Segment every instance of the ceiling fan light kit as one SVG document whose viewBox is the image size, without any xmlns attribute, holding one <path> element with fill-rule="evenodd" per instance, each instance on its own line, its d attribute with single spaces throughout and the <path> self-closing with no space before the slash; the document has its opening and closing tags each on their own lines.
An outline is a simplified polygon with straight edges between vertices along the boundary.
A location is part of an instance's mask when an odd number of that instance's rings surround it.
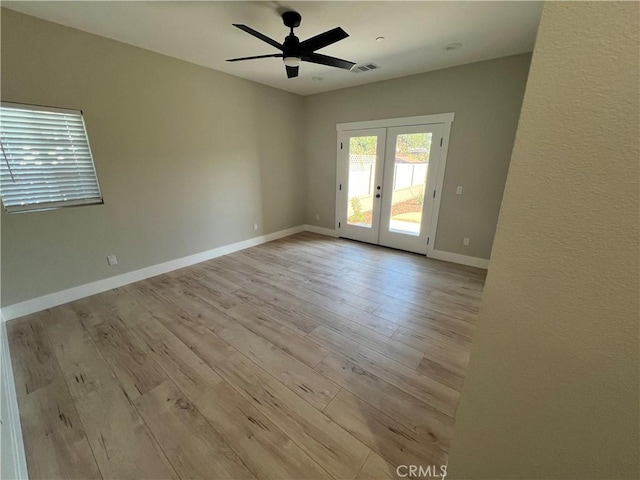
<svg viewBox="0 0 640 480">
<path fill-rule="evenodd" d="M 301 63 L 301 59 L 298 57 L 284 57 L 283 60 L 285 66 L 292 67 L 299 67 Z"/>
<path fill-rule="evenodd" d="M 300 14 L 294 11 L 287 11 L 282 14 L 283 23 L 290 28 L 290 32 L 282 44 L 245 25 L 239 24 L 232 24 L 236 27 L 246 32 L 278 49 L 281 53 L 263 55 L 230 59 L 226 61 L 232 62 L 265 58 L 283 58 L 288 78 L 293 78 L 298 76 L 299 67 L 302 61 L 324 65 L 347 70 L 351 70 L 356 63 L 316 53 L 316 51 L 335 43 L 349 36 L 342 28 L 338 27 L 315 36 L 301 42 L 294 33 L 294 29 L 300 25 L 301 19 Z"/>
</svg>

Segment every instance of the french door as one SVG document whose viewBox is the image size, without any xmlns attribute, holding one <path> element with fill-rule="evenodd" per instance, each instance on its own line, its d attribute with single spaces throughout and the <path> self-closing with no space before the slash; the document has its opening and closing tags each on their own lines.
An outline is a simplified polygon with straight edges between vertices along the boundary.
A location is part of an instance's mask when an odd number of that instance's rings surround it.
<svg viewBox="0 0 640 480">
<path fill-rule="evenodd" d="M 337 214 L 339 236 L 417 253 L 426 254 L 436 195 L 436 185 L 441 157 L 444 123 L 340 131 L 338 141 L 338 169 Z"/>
</svg>

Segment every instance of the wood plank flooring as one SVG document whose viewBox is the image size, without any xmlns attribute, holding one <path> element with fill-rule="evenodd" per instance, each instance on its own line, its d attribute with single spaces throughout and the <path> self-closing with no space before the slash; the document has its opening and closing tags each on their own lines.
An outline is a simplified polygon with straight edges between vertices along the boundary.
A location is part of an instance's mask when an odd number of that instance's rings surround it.
<svg viewBox="0 0 640 480">
<path fill-rule="evenodd" d="M 446 462 L 459 396 L 463 383 L 486 272 L 370 245 L 304 233 L 258 246 L 9 322 L 8 331 L 29 473 L 32 479 L 74 478 L 149 479 L 197 478 L 210 479 L 392 479 L 398 465 L 440 465 Z"/>
</svg>

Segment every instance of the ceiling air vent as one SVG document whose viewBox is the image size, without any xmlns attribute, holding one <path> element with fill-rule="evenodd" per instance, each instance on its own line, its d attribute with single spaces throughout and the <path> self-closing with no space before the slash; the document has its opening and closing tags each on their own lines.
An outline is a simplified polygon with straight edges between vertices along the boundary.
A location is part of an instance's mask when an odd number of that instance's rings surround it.
<svg viewBox="0 0 640 480">
<path fill-rule="evenodd" d="M 380 66 L 372 62 L 368 62 L 370 63 L 366 63 L 355 65 L 350 71 L 354 73 L 358 73 L 365 72 L 377 69 L 381 68 L 380 67 Z"/>
</svg>

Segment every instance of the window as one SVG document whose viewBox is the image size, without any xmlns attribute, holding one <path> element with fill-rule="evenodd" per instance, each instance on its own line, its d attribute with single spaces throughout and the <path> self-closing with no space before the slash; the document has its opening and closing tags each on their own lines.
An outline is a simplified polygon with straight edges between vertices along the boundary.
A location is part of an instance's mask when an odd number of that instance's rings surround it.
<svg viewBox="0 0 640 480">
<path fill-rule="evenodd" d="M 55 209 L 55 208 L 103 203 L 83 118 L 81 111 L 2 102 L 0 108 L 0 144 L 2 157 L 0 161 L 0 193 L 4 207 L 10 213 Z"/>
</svg>

